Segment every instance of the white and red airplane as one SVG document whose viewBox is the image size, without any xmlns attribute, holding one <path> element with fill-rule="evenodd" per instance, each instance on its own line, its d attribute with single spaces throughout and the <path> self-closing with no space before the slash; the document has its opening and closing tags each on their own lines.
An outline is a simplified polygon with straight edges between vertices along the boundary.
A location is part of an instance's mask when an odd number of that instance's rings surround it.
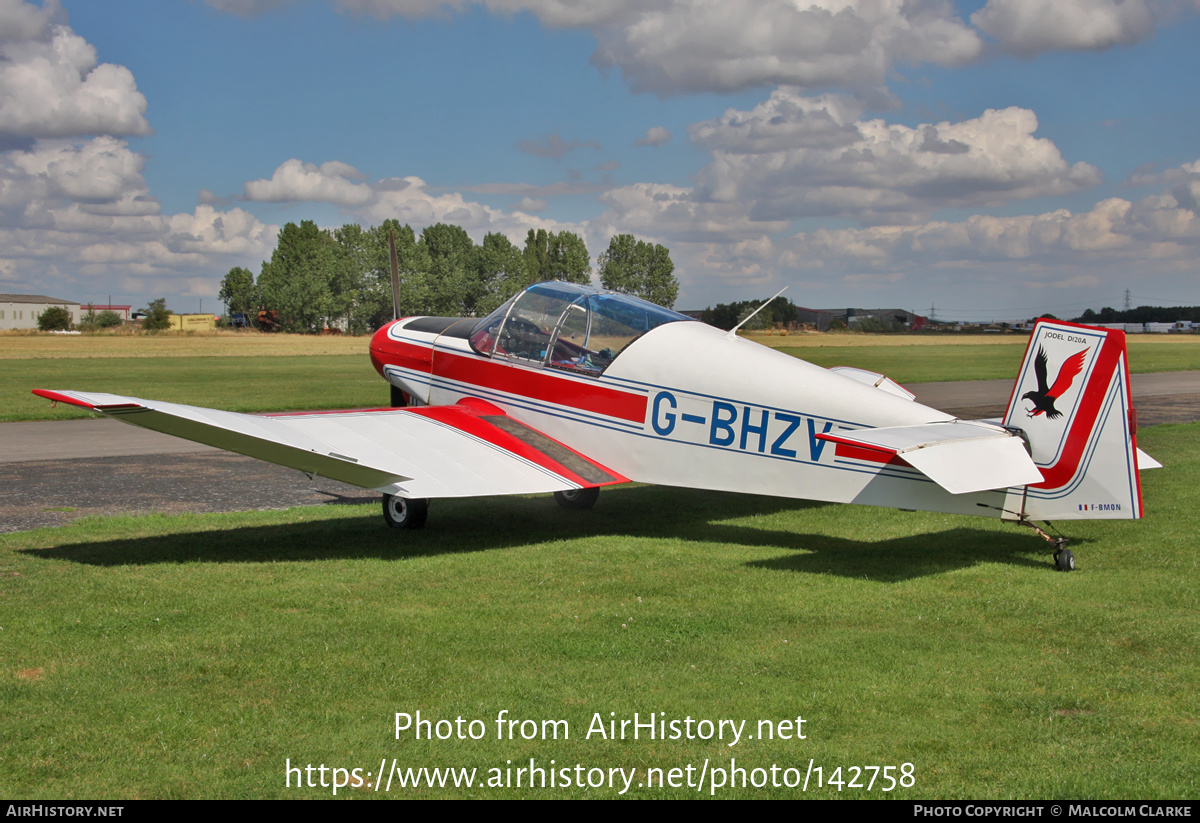
<svg viewBox="0 0 1200 823">
<path fill-rule="evenodd" d="M 1063 571 L 1075 567 L 1071 553 L 1032 522 L 1036 520 L 1139 518 L 1143 513 L 1138 469 L 1160 465 L 1137 449 L 1123 332 L 1054 321 L 1037 323 L 1003 420 L 965 421 L 913 401 L 913 395 L 886 377 L 862 370 L 821 368 L 634 297 L 561 282 L 532 285 L 485 318 L 412 317 L 393 321 L 374 334 L 369 351 L 376 369 L 392 386 L 392 407 L 368 410 L 250 415 L 100 393 L 36 390 L 37 395 L 111 415 L 126 422 L 379 491 L 389 527 L 421 528 L 430 498 L 553 492 L 564 507 L 591 508 L 602 486 L 633 481 L 683 487 L 996 517 L 1032 527 L 1054 546 L 1055 562 Z"/>
</svg>

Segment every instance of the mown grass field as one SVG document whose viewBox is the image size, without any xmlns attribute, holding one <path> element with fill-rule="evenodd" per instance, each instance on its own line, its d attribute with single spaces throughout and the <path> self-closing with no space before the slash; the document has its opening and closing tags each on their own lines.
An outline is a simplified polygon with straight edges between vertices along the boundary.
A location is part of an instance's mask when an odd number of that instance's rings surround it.
<svg viewBox="0 0 1200 823">
<path fill-rule="evenodd" d="M 248 412 L 370 407 L 388 403 L 387 388 L 371 366 L 367 354 L 368 338 L 223 333 L 210 335 L 186 334 L 149 336 L 0 334 L 0 421 L 63 419 L 90 415 L 78 408 L 56 408 L 29 393 L 34 388 L 98 391 Z M 852 365 L 884 373 L 901 383 L 980 379 L 1015 378 L 1025 347 L 1025 338 L 1017 336 L 934 337 L 842 334 L 834 335 L 755 336 L 751 338 L 822 366 Z M 1130 367 L 1134 373 L 1200 369 L 1200 336 L 1129 336 Z"/>
<path fill-rule="evenodd" d="M 527 764 L 638 769 L 629 797 L 707 797 L 710 789 L 636 787 L 648 768 L 714 768 L 824 767 L 912 765 L 916 784 L 890 793 L 904 798 L 1200 798 L 1200 587 L 1196 550 L 1200 424 L 1144 429 L 1139 444 L 1167 467 L 1143 474 L 1146 520 L 1064 524 L 1080 566 L 1072 575 L 1054 571 L 1039 539 L 1016 527 L 979 519 L 645 487 L 609 489 L 590 513 L 559 510 L 548 497 L 435 501 L 426 531 L 400 534 L 384 529 L 377 507 L 329 507 L 235 514 L 86 519 L 66 527 L 0 536 L 0 783 L 6 796 L 36 798 L 329 797 L 332 788 L 285 788 L 285 762 L 378 770 L 381 757 L 407 767 L 476 767 L 479 776 Z M 585 736 L 594 715 L 747 720 L 805 719 L 806 740 L 607 740 Z M 341 789 L 338 797 L 616 797 L 616 789 L 399 789 L 389 793 Z M 395 739 L 396 711 L 429 718 L 485 721 L 484 740 Z M 568 721 L 567 740 L 496 740 L 495 718 L 506 709 L 509 718 Z M 798 797 L 798 788 L 718 788 L 719 797 Z M 807 797 L 883 797 L 881 778 L 873 790 L 810 786 Z"/>
</svg>

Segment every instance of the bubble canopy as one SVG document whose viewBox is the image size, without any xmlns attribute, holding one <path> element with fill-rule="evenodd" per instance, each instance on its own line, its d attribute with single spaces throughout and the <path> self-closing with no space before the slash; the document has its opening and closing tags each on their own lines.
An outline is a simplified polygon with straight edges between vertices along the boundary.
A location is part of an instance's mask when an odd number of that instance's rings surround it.
<svg viewBox="0 0 1200 823">
<path fill-rule="evenodd" d="M 600 375 L 627 346 L 648 331 L 666 323 L 693 320 L 687 316 L 630 295 L 598 290 L 587 286 L 559 281 L 532 285 L 481 320 L 470 333 L 470 344 L 476 352 L 489 357 L 511 360 L 525 365 L 562 369 L 586 375 Z"/>
</svg>

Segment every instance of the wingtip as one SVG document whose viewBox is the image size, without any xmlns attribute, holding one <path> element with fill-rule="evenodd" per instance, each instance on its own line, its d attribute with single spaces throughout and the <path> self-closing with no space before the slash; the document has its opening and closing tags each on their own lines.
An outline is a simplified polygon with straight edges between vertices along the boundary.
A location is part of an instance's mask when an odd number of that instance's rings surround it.
<svg viewBox="0 0 1200 823">
<path fill-rule="evenodd" d="M 32 393 L 37 396 L 50 400 L 56 403 L 60 402 L 93 410 L 97 408 L 92 404 L 68 394 L 59 391 L 40 389 L 33 389 Z"/>
</svg>

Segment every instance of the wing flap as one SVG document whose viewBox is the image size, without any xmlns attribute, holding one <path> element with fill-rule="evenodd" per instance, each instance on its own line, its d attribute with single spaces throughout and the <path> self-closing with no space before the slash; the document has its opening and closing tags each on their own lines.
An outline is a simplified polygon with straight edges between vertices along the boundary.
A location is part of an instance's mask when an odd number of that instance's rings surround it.
<svg viewBox="0 0 1200 823">
<path fill-rule="evenodd" d="M 1029 455 L 1021 438 L 1002 427 L 978 421 L 953 421 L 912 426 L 866 429 L 815 435 L 820 439 L 826 440 L 848 449 L 866 449 L 892 459 L 899 458 L 953 494 L 959 494 L 1020 486 L 1041 482 L 1043 477 Z"/>
<path fill-rule="evenodd" d="M 348 483 L 408 497 L 449 497 L 550 492 L 623 482 L 627 479 L 510 417 L 499 408 L 482 401 L 466 400 L 452 406 L 258 416 L 99 393 L 36 390 L 34 394 L 101 412 L 136 425 Z"/>
</svg>

